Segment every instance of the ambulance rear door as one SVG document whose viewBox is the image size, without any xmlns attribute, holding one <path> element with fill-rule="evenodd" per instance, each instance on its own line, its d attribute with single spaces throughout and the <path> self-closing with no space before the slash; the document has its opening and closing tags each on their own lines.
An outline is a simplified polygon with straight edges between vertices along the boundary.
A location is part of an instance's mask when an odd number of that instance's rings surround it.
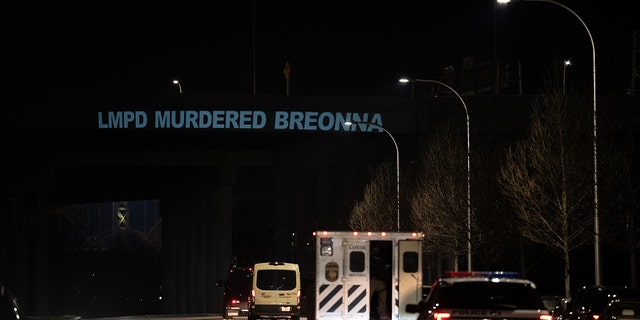
<svg viewBox="0 0 640 320">
<path fill-rule="evenodd" d="M 334 234 L 319 237 L 318 253 L 316 267 L 317 272 L 316 283 L 316 319 L 321 320 L 369 319 L 369 297 L 368 258 L 369 242 L 365 240 L 348 240 L 341 235 Z"/>
<path fill-rule="evenodd" d="M 369 256 L 369 248 L 370 242 L 367 240 L 346 240 L 343 242 L 344 262 L 344 269 L 342 274 L 344 286 L 344 301 L 343 318 L 356 319 L 369 319 L 370 313 Z"/>
<path fill-rule="evenodd" d="M 398 296 L 399 320 L 415 320 L 416 315 L 405 312 L 406 304 L 418 304 L 422 297 L 422 260 L 421 256 L 422 250 L 422 241 L 412 240 L 399 240 L 398 243 L 398 272 L 399 277 Z"/>
</svg>

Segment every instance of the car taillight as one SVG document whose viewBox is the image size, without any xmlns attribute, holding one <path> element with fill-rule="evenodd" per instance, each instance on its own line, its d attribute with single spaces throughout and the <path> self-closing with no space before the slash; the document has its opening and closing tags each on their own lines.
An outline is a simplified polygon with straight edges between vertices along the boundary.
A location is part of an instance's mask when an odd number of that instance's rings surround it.
<svg viewBox="0 0 640 320">
<path fill-rule="evenodd" d="M 595 314 L 592 316 L 594 320 L 598 320 L 600 316 Z"/>
<path fill-rule="evenodd" d="M 297 305 L 300 306 L 300 299 L 301 293 L 299 289 L 297 292 Z"/>
<path fill-rule="evenodd" d="M 435 313 L 434 314 L 434 320 L 449 320 L 450 318 L 450 313 L 441 313 L 437 312 Z"/>
<path fill-rule="evenodd" d="M 231 302 L 232 305 L 236 305 L 239 304 L 240 301 L 237 299 L 232 299 Z"/>
</svg>

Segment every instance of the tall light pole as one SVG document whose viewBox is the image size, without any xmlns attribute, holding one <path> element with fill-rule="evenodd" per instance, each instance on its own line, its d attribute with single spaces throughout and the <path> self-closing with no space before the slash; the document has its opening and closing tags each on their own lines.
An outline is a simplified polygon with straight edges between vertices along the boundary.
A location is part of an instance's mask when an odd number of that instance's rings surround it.
<svg viewBox="0 0 640 320">
<path fill-rule="evenodd" d="M 590 39 L 592 50 L 592 66 L 593 88 L 593 160 L 594 168 L 593 172 L 594 190 L 594 249 L 595 271 L 595 284 L 600 285 L 601 272 L 600 267 L 600 250 L 599 227 L 598 201 L 597 156 L 597 119 L 596 96 L 596 56 L 594 40 L 589 29 L 581 17 L 568 7 L 562 4 L 552 0 L 522 0 L 520 1 L 537 2 L 544 2 L 553 4 L 564 8 L 576 17 L 584 27 Z M 511 0 L 496 0 L 500 3 L 507 3 Z"/>
<path fill-rule="evenodd" d="M 363 131 L 371 131 L 366 126 L 371 126 L 376 127 L 383 130 L 392 140 L 395 147 L 396 153 L 396 202 L 397 224 L 397 231 L 400 232 L 400 166 L 399 151 L 398 146 L 395 139 L 391 133 L 385 128 L 379 124 L 368 122 L 363 122 L 353 121 L 351 122 L 345 122 L 345 125 L 350 126 L 354 124 L 360 124 L 364 125 Z"/>
<path fill-rule="evenodd" d="M 563 91 L 563 95 L 567 94 L 566 93 L 566 71 L 567 67 L 571 65 L 571 60 L 567 59 L 563 61 L 563 86 L 562 84 Z"/>
<path fill-rule="evenodd" d="M 455 94 L 461 102 L 465 112 L 466 118 L 466 128 L 467 150 L 467 259 L 468 265 L 467 267 L 468 271 L 472 271 L 471 242 L 471 179 L 470 156 L 471 153 L 470 148 L 470 143 L 469 116 L 468 109 L 465 102 L 458 92 L 448 85 L 440 81 L 427 79 L 412 79 L 402 78 L 399 80 L 401 83 L 416 82 L 432 83 L 442 85 Z M 412 87 L 412 98 L 413 96 L 413 89 Z"/>
<path fill-rule="evenodd" d="M 179 93 L 181 94 L 183 93 L 181 85 L 179 81 L 177 80 L 173 80 L 173 84 L 177 85 L 179 89 Z"/>
</svg>

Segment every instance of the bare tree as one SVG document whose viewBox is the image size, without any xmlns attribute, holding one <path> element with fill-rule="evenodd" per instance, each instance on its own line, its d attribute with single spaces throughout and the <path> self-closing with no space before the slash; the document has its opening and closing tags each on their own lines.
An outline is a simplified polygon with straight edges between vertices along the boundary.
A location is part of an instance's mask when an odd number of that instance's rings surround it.
<svg viewBox="0 0 640 320">
<path fill-rule="evenodd" d="M 372 169 L 372 179 L 365 187 L 362 201 L 356 202 L 349 217 L 348 226 L 353 230 L 386 231 L 396 229 L 396 209 L 397 202 L 395 189 L 397 184 L 395 168 L 390 162 L 386 162 L 377 166 Z"/>
<path fill-rule="evenodd" d="M 426 240 L 424 246 L 426 253 L 433 253 L 437 256 L 451 256 L 454 261 L 454 270 L 458 268 L 458 256 L 465 255 L 467 240 L 466 163 L 466 150 L 460 136 L 445 127 L 442 134 L 437 134 L 428 140 L 421 159 L 419 172 L 416 176 L 415 192 L 410 201 L 411 210 L 410 215 L 412 224 L 419 230 L 424 231 Z"/>
<path fill-rule="evenodd" d="M 485 132 L 482 139 L 490 140 L 491 144 L 475 151 L 472 160 L 472 183 L 471 238 L 467 236 L 466 149 L 462 128 L 452 129 L 446 123 L 436 134 L 429 136 L 422 148 L 421 158 L 413 175 L 415 184 L 412 188 L 414 192 L 409 204 L 412 224 L 426 233 L 427 240 L 425 244 L 426 253 L 436 259 L 438 269 L 451 260 L 453 264 L 446 266 L 457 270 L 459 266 L 458 259 L 465 256 L 469 239 L 474 259 L 471 267 L 486 270 L 505 268 L 505 260 L 513 257 L 513 266 L 521 262 L 513 252 L 522 251 L 518 241 L 514 241 L 519 235 L 513 226 L 515 221 L 511 215 L 507 215 L 505 201 L 499 197 L 500 192 L 495 173 L 499 168 L 496 154 L 501 154 L 509 143 L 495 137 L 489 138 Z M 464 257 L 461 261 L 468 262 Z"/>
<path fill-rule="evenodd" d="M 602 220 L 604 225 L 602 233 L 604 233 L 604 238 L 611 246 L 624 253 L 628 258 L 631 286 L 638 287 L 637 263 L 637 253 L 640 248 L 640 215 L 637 213 L 640 208 L 640 200 L 638 196 L 640 193 L 640 186 L 638 183 L 637 176 L 633 174 L 633 169 L 627 158 L 614 162 L 617 168 L 614 172 L 615 176 L 610 177 L 612 183 L 617 183 L 612 189 L 619 192 L 611 192 L 612 200 L 608 205 L 608 211 Z"/>
<path fill-rule="evenodd" d="M 586 242 L 591 237 L 592 213 L 590 205 L 592 196 L 590 179 L 592 168 L 589 164 L 590 155 L 589 142 L 591 141 L 587 123 L 581 120 L 588 114 L 587 103 L 581 103 L 579 97 L 566 95 L 551 86 L 549 81 L 546 90 L 532 106 L 532 118 L 528 138 L 518 143 L 507 152 L 506 160 L 500 167 L 499 182 L 505 195 L 509 199 L 517 214 L 520 231 L 525 238 L 548 247 L 564 261 L 565 296 L 570 296 L 570 251 Z"/>
<path fill-rule="evenodd" d="M 603 198 L 601 232 L 606 243 L 621 252 L 628 258 L 630 284 L 634 287 L 638 287 L 638 277 L 637 254 L 640 249 L 640 198 L 640 173 L 637 168 L 637 157 L 639 153 L 637 142 L 638 130 L 638 120 L 637 105 L 628 102 L 629 100 L 616 99 L 605 105 L 608 111 L 605 115 L 604 122 L 609 130 L 601 130 L 605 134 L 602 145 L 602 174 Z"/>
</svg>

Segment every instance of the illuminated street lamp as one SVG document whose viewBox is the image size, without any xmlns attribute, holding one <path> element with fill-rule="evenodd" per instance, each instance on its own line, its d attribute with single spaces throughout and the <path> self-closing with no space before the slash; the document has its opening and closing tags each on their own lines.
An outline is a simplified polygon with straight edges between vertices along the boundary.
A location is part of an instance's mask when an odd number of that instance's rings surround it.
<svg viewBox="0 0 640 320">
<path fill-rule="evenodd" d="M 179 93 L 181 94 L 183 93 L 181 85 L 179 81 L 177 80 L 173 80 L 173 84 L 177 85 L 179 89 Z"/>
<path fill-rule="evenodd" d="M 568 59 L 563 61 L 563 95 L 565 95 L 566 91 L 566 71 L 567 67 L 571 65 L 571 61 Z"/>
<path fill-rule="evenodd" d="M 401 83 L 416 82 L 433 83 L 441 85 L 447 88 L 457 96 L 461 102 L 465 112 L 466 118 L 466 128 L 467 150 L 467 239 L 467 259 L 468 265 L 467 267 L 468 271 L 472 271 L 471 244 L 471 179 L 470 156 L 471 153 L 470 148 L 469 112 L 465 102 L 455 89 L 444 83 L 436 80 L 422 79 L 412 79 L 402 78 L 399 80 Z M 412 89 L 412 97 L 413 95 L 413 87 Z"/>
<path fill-rule="evenodd" d="M 521 0 L 519 1 L 538 2 L 544 2 L 553 4 L 564 8 L 576 17 L 584 27 L 590 39 L 592 50 L 592 61 L 593 93 L 593 158 L 594 168 L 593 172 L 594 188 L 594 248 L 595 270 L 595 284 L 599 286 L 601 273 L 600 266 L 600 250 L 599 227 L 598 200 L 597 165 L 597 124 L 596 91 L 596 56 L 594 40 L 589 29 L 581 17 L 568 7 L 562 4 L 552 0 Z M 498 3 L 506 3 L 511 2 L 508 0 L 497 0 Z"/>
<path fill-rule="evenodd" d="M 397 231 L 400 232 L 400 166 L 399 151 L 398 146 L 395 139 L 391 133 L 385 128 L 381 125 L 374 123 L 369 122 L 347 121 L 344 125 L 350 126 L 354 124 L 361 124 L 373 126 L 383 130 L 392 140 L 394 144 L 396 151 L 396 195 L 397 227 Z"/>
</svg>

